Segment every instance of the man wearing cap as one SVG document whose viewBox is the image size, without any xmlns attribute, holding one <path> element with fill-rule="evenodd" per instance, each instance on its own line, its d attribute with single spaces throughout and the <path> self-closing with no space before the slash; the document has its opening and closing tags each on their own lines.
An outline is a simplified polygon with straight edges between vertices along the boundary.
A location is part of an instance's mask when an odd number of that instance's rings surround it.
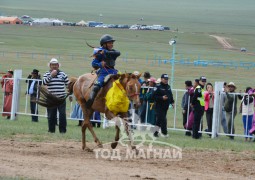
<svg viewBox="0 0 255 180">
<path fill-rule="evenodd" d="M 28 83 L 27 90 L 27 92 L 26 93 L 30 95 L 30 107 L 31 112 L 32 116 L 32 122 L 38 122 L 38 116 L 36 116 L 38 113 L 38 107 L 36 103 L 32 101 L 31 100 L 38 98 L 39 93 L 38 92 L 39 88 L 38 88 L 42 83 L 40 75 L 38 70 L 34 68 L 30 75 L 27 78 L 26 83 Z"/>
<path fill-rule="evenodd" d="M 204 97 L 204 87 L 206 82 L 206 78 L 205 76 L 201 76 L 199 80 L 199 84 L 198 85 L 195 89 L 191 104 L 192 104 L 194 115 L 194 121 L 192 129 L 193 132 L 192 136 L 194 139 L 198 139 L 203 135 L 197 131 L 199 131 L 199 129 L 202 117 L 204 113 L 204 108 L 205 104 Z M 201 130 L 202 132 L 202 127 Z"/>
<path fill-rule="evenodd" d="M 66 94 L 65 88 L 68 84 L 68 77 L 63 71 L 59 70 L 60 65 L 57 59 L 53 58 L 52 58 L 48 64 L 50 70 L 44 74 L 43 79 L 43 85 L 47 86 L 49 92 L 50 92 L 54 95 L 59 98 L 65 98 Z M 57 123 L 57 110 L 59 113 L 59 132 L 61 133 L 65 133 L 66 131 L 66 124 L 67 126 L 66 117 L 66 101 L 64 101 L 64 103 L 56 107 L 52 108 L 47 108 L 48 118 L 48 131 L 51 133 L 55 133 L 55 127 Z"/>
<path fill-rule="evenodd" d="M 13 70 L 9 70 L 2 78 L 1 82 L 3 93 L 4 91 L 4 103 L 3 112 L 2 116 L 4 117 L 5 116 L 8 118 L 6 119 L 10 119 L 11 108 L 12 104 L 13 85 L 13 79 L 8 79 L 13 77 Z"/>
<path fill-rule="evenodd" d="M 168 137 L 167 126 L 167 117 L 166 119 L 168 109 L 170 104 L 174 107 L 174 101 L 172 93 L 171 88 L 168 84 L 168 75 L 166 74 L 162 74 L 161 77 L 161 81 L 159 85 L 155 87 L 154 91 L 152 95 L 153 98 L 155 102 L 156 123 L 154 134 L 155 138 L 159 136 L 159 128 L 161 128 L 161 132 L 163 137 Z"/>
<path fill-rule="evenodd" d="M 227 84 L 226 98 L 224 104 L 224 108 L 226 112 L 226 118 L 228 125 L 228 134 L 235 134 L 234 119 L 237 113 L 237 95 L 233 94 L 234 92 L 235 94 L 236 87 L 234 83 L 233 82 L 229 82 L 231 83 Z M 233 140 L 234 138 L 235 137 L 231 135 L 228 137 Z"/>
</svg>

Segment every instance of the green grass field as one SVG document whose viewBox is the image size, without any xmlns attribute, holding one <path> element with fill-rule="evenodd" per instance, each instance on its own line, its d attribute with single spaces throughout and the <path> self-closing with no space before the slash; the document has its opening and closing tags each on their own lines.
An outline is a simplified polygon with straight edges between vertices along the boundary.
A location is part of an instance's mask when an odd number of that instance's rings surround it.
<svg viewBox="0 0 255 180">
<path fill-rule="evenodd" d="M 0 5 L 0 15 L 16 15 L 20 16 L 25 14 L 35 17 L 54 17 L 68 21 L 93 20 L 98 20 L 99 14 L 103 14 L 102 20 L 106 23 L 132 24 L 140 23 L 139 18 L 144 17 L 143 24 L 161 24 L 179 30 L 178 32 L 172 31 L 142 31 L 111 29 L 104 29 L 77 27 L 34 27 L 19 25 L 0 25 L 0 71 L 3 72 L 10 68 L 17 69 L 22 69 L 24 79 L 35 68 L 39 69 L 42 75 L 48 69 L 47 64 L 52 57 L 57 57 L 62 65 L 61 69 L 65 71 L 69 76 L 78 76 L 91 70 L 91 57 L 92 49 L 86 46 L 85 39 L 94 46 L 98 46 L 99 38 L 106 33 L 112 34 L 116 39 L 115 48 L 121 51 L 122 55 L 118 60 L 116 68 L 123 72 L 132 72 L 136 70 L 141 72 L 149 71 L 157 78 L 163 73 L 171 74 L 171 65 L 158 65 L 155 59 L 170 59 L 172 54 L 172 47 L 167 43 L 171 38 L 177 37 L 175 59 L 188 58 L 193 61 L 198 58 L 208 60 L 231 60 L 247 62 L 254 62 L 254 56 L 236 51 L 225 51 L 215 39 L 208 35 L 212 34 L 231 38 L 231 44 L 238 48 L 245 47 L 250 52 L 255 52 L 254 48 L 255 36 L 254 27 L 255 19 L 254 2 L 250 0 L 243 2 L 235 0 L 224 0 L 218 3 L 212 0 L 205 1 L 199 0 L 193 1 L 185 0 L 181 2 L 164 0 L 154 1 L 139 0 L 138 2 L 131 0 L 123 2 L 115 0 L 110 2 L 97 0 L 89 2 L 58 0 L 53 1 L 11 0 L 1 0 Z M 47 126 L 46 119 L 42 119 L 38 124 L 31 124 L 29 116 L 20 116 L 18 121 L 7 121 L 0 117 L 0 126 L 1 138 L 15 138 L 26 141 L 53 141 L 61 139 L 80 141 L 81 134 L 76 122 L 68 121 L 68 133 L 62 136 L 57 133 L 53 135 L 47 133 Z M 237 91 L 242 90 L 248 86 L 255 87 L 251 79 L 252 69 L 248 70 L 241 68 L 230 68 L 200 67 L 176 65 L 174 88 L 184 88 L 184 80 L 192 80 L 202 75 L 206 76 L 209 82 L 222 81 L 233 81 L 237 86 Z M 244 142 L 243 138 L 238 138 L 234 141 L 229 141 L 226 136 L 213 140 L 206 137 L 199 141 L 194 141 L 190 138 L 184 136 L 182 132 L 170 132 L 171 136 L 167 141 L 184 148 L 221 149 L 237 151 L 254 150 L 254 144 Z M 114 130 L 107 130 L 97 129 L 101 138 L 108 141 L 113 139 Z M 237 115 L 236 120 L 239 132 L 242 132 L 241 118 Z M 127 57 L 127 62 L 123 61 Z M 173 116 L 171 111 L 169 116 Z"/>
<path fill-rule="evenodd" d="M 10 121 L 0 118 L 0 125 L 1 139 L 14 139 L 15 141 L 38 142 L 52 142 L 62 140 L 81 142 L 81 129 L 77 125 L 77 121 L 68 121 L 67 132 L 65 135 L 58 133 L 57 130 L 55 134 L 47 133 L 47 118 L 39 118 L 39 123 L 32 123 L 29 116 L 19 116 L 18 121 Z M 228 137 L 222 136 L 215 139 L 211 139 L 205 134 L 201 140 L 193 140 L 192 138 L 185 136 L 183 132 L 174 131 L 170 131 L 170 138 L 159 138 L 159 141 L 170 143 L 180 147 L 184 150 L 187 149 L 200 149 L 223 150 L 240 152 L 243 151 L 255 151 L 254 143 L 250 142 L 244 142 L 243 138 L 237 138 L 233 141 L 229 141 Z M 98 136 L 101 141 L 105 143 L 113 141 L 115 135 L 115 131 L 113 127 L 107 129 L 97 128 L 94 129 Z M 89 131 L 87 133 L 87 140 L 93 144 L 93 139 Z"/>
</svg>

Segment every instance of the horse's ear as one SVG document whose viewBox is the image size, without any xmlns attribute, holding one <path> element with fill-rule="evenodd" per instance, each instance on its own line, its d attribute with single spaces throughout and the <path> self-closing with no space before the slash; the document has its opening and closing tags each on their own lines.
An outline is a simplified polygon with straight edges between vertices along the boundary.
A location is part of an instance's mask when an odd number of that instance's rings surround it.
<svg viewBox="0 0 255 180">
<path fill-rule="evenodd" d="M 136 77 L 139 79 L 141 77 L 142 73 L 141 73 Z"/>
<path fill-rule="evenodd" d="M 127 77 L 126 74 L 123 74 L 119 75 L 120 80 L 121 80 Z"/>
</svg>

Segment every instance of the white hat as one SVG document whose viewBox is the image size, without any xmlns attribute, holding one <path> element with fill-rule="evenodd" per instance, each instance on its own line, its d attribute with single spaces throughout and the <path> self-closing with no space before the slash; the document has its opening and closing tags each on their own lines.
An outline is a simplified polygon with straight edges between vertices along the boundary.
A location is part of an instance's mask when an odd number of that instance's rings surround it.
<svg viewBox="0 0 255 180">
<path fill-rule="evenodd" d="M 161 78 L 158 78 L 156 81 L 157 84 L 161 82 Z"/>
<path fill-rule="evenodd" d="M 236 88 L 235 84 L 232 82 L 230 82 L 227 86 L 227 87 L 231 86 L 235 88 Z"/>
<path fill-rule="evenodd" d="M 137 76 L 140 74 L 139 71 L 134 71 L 133 74 Z"/>
<path fill-rule="evenodd" d="M 59 64 L 60 67 L 60 64 L 56 58 L 52 58 L 48 64 L 49 68 L 50 66 L 50 64 Z"/>
<path fill-rule="evenodd" d="M 52 58 L 49 63 L 52 64 L 58 64 L 58 60 L 54 58 Z"/>
</svg>

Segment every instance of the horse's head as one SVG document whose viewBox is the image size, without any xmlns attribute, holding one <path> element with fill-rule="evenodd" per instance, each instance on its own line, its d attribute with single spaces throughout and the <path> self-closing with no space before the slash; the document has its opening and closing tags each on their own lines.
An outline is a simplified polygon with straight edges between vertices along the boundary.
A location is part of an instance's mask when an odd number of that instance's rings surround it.
<svg viewBox="0 0 255 180">
<path fill-rule="evenodd" d="M 125 89 L 128 97 L 131 101 L 133 101 L 135 108 L 139 107 L 141 105 L 140 100 L 139 93 L 140 95 L 140 90 L 141 86 L 138 80 L 141 75 L 141 74 L 137 76 L 133 74 L 126 73 L 121 75 L 120 80 L 121 83 Z"/>
</svg>

